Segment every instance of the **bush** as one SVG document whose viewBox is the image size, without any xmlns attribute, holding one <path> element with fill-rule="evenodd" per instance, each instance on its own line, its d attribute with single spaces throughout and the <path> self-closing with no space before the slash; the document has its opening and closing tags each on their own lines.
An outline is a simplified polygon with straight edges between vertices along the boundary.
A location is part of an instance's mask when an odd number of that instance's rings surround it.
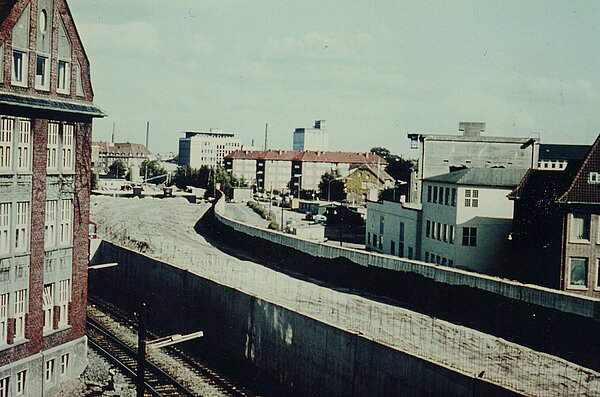
<svg viewBox="0 0 600 397">
<path fill-rule="evenodd" d="M 275 230 L 279 230 L 279 224 L 277 222 L 273 221 L 271 221 L 268 226 L 269 229 Z"/>
</svg>

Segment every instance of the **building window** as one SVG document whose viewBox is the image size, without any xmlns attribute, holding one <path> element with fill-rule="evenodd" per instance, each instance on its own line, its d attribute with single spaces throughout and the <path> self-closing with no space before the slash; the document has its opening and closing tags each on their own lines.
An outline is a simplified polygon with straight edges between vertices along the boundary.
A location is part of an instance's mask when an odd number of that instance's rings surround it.
<svg viewBox="0 0 600 397">
<path fill-rule="evenodd" d="M 454 225 L 449 225 L 448 240 L 450 244 L 454 244 Z"/>
<path fill-rule="evenodd" d="M 447 224 L 443 224 L 442 232 L 443 236 L 442 239 L 444 242 L 448 242 L 448 226 Z"/>
<path fill-rule="evenodd" d="M 596 172 L 590 172 L 589 175 L 588 183 L 591 184 L 599 184 L 600 182 L 600 173 Z"/>
<path fill-rule="evenodd" d="M 369 231 L 367 234 L 367 245 L 370 245 L 371 243 L 371 234 Z"/>
<path fill-rule="evenodd" d="M 62 161 L 63 171 L 72 171 L 74 163 L 74 129 L 73 125 L 68 124 L 64 124 L 63 127 L 62 153 Z"/>
<path fill-rule="evenodd" d="M 37 55 L 36 60 L 36 66 L 35 87 L 36 89 L 47 90 L 49 89 L 49 62 L 47 56 Z"/>
<path fill-rule="evenodd" d="M 441 234 L 441 230 L 442 224 L 440 223 L 436 223 L 436 234 L 437 240 L 441 240 L 442 238 Z"/>
<path fill-rule="evenodd" d="M 7 344 L 8 320 L 9 296 L 9 292 L 4 294 L 0 295 L 0 346 Z"/>
<path fill-rule="evenodd" d="M 50 331 L 53 329 L 54 307 L 54 283 L 44 284 L 43 295 L 44 324 L 43 329 L 44 333 Z"/>
<path fill-rule="evenodd" d="M 451 204 L 452 206 L 456 206 L 456 202 L 457 190 L 456 188 L 452 188 L 451 191 Z"/>
<path fill-rule="evenodd" d="M 597 262 L 596 275 L 596 284 L 595 288 L 598 289 L 600 289 L 600 258 Z"/>
<path fill-rule="evenodd" d="M 588 267 L 588 262 L 587 258 L 570 258 L 569 279 L 569 287 L 587 287 Z"/>
<path fill-rule="evenodd" d="M 413 249 L 413 247 L 408 247 L 408 257 L 409 259 L 413 259 L 414 254 Z"/>
<path fill-rule="evenodd" d="M 379 234 L 383 235 L 384 234 L 385 220 L 384 216 L 380 216 L 379 233 Z"/>
<path fill-rule="evenodd" d="M 26 377 L 27 372 L 28 371 L 24 370 L 17 373 L 16 394 L 19 395 L 25 395 L 26 390 L 26 386 L 27 376 Z"/>
<path fill-rule="evenodd" d="M 395 241 L 391 240 L 390 243 L 390 253 L 391 255 L 395 255 Z"/>
<path fill-rule="evenodd" d="M 427 202 L 431 202 L 432 198 L 432 186 L 428 186 L 427 189 Z"/>
<path fill-rule="evenodd" d="M 432 221 L 431 225 L 432 227 L 431 234 L 431 238 L 433 239 L 437 239 L 436 230 L 436 222 Z"/>
<path fill-rule="evenodd" d="M 66 279 L 59 282 L 58 300 L 59 312 L 59 327 L 65 327 L 68 323 L 68 304 L 70 300 L 71 292 L 70 284 L 70 280 Z"/>
<path fill-rule="evenodd" d="M 478 207 L 478 190 L 472 190 L 472 207 Z"/>
<path fill-rule="evenodd" d="M 47 154 L 47 169 L 52 170 L 56 170 L 58 166 L 58 144 L 59 128 L 59 124 L 55 123 L 48 123 L 48 131 Z"/>
<path fill-rule="evenodd" d="M 54 368 L 55 360 L 51 359 L 46 361 L 45 366 L 45 374 L 44 376 L 45 382 L 52 382 L 54 374 Z"/>
<path fill-rule="evenodd" d="M 431 233 L 431 222 L 432 221 L 428 220 L 426 222 L 426 237 L 430 237 Z"/>
<path fill-rule="evenodd" d="M 471 205 L 471 191 L 470 189 L 466 189 L 465 192 L 465 207 L 470 207 Z"/>
<path fill-rule="evenodd" d="M 449 205 L 450 201 L 450 188 L 446 188 L 444 189 L 445 191 L 444 204 L 447 205 Z"/>
<path fill-rule="evenodd" d="M 62 200 L 61 203 L 60 231 L 60 244 L 67 245 L 71 243 L 72 238 L 72 215 L 73 209 L 72 200 Z"/>
<path fill-rule="evenodd" d="M 0 254 L 8 254 L 10 251 L 10 245 L 9 243 L 11 234 L 10 230 L 11 224 L 11 209 L 12 207 L 11 203 L 0 203 Z"/>
<path fill-rule="evenodd" d="M 403 242 L 399 242 L 398 245 L 398 256 L 400 257 L 404 257 L 404 244 Z"/>
<path fill-rule="evenodd" d="M 571 234 L 570 232 L 571 241 L 589 241 L 590 235 L 590 215 L 583 213 L 572 213 L 571 228 Z"/>
<path fill-rule="evenodd" d="M 58 60 L 58 69 L 57 88 L 57 92 L 62 93 L 69 93 L 70 87 L 70 63 L 64 60 Z"/>
<path fill-rule="evenodd" d="M 438 188 L 439 187 L 435 186 L 433 188 L 433 203 L 437 203 L 438 195 Z"/>
<path fill-rule="evenodd" d="M 14 120 L 9 118 L 2 118 L 0 126 L 0 169 L 12 170 L 12 141 L 14 124 Z"/>
<path fill-rule="evenodd" d="M 425 262 L 429 262 L 429 253 L 427 250 L 425 253 Z"/>
<path fill-rule="evenodd" d="M 463 227 L 463 232 L 462 245 L 465 246 L 476 246 L 477 244 L 477 228 L 471 227 Z"/>
<path fill-rule="evenodd" d="M 46 200 L 45 221 L 45 247 L 50 248 L 54 247 L 56 243 L 56 225 L 58 200 Z"/>
<path fill-rule="evenodd" d="M 61 356 L 61 368 L 60 372 L 61 376 L 65 376 L 68 374 L 69 366 L 69 353 L 67 353 L 62 355 Z"/>
<path fill-rule="evenodd" d="M 29 238 L 28 234 L 29 226 L 29 219 L 30 207 L 29 202 L 18 202 L 17 205 L 16 223 L 15 228 L 15 252 L 24 252 L 29 250 Z"/>
<path fill-rule="evenodd" d="M 5 378 L 0 379 L 0 397 L 7 397 L 10 395 L 9 392 L 9 377 L 5 377 Z"/>
<path fill-rule="evenodd" d="M 383 249 L 383 237 L 381 234 L 379 237 L 379 245 L 378 243 L 379 249 Z"/>
<path fill-rule="evenodd" d="M 448 261 L 448 265 L 449 267 L 453 267 L 454 263 L 452 259 L 449 259 Z"/>
<path fill-rule="evenodd" d="M 18 162 L 17 166 L 19 171 L 31 171 L 31 123 L 29 120 L 19 119 L 19 129 L 18 152 Z"/>
<path fill-rule="evenodd" d="M 28 63 L 27 58 L 27 53 L 22 51 L 14 50 L 13 53 L 12 81 L 12 85 L 23 86 L 27 86 L 27 65 Z"/>
<path fill-rule="evenodd" d="M 26 310 L 27 290 L 23 289 L 15 292 L 15 303 L 14 307 L 15 325 L 15 340 L 22 339 L 25 337 L 25 318 Z"/>
</svg>

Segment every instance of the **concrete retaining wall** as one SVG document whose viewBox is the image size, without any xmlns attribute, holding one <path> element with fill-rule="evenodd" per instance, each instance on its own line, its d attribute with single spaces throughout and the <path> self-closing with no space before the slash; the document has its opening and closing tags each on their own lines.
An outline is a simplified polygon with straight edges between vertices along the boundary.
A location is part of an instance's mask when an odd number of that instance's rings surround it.
<svg viewBox="0 0 600 397">
<path fill-rule="evenodd" d="M 271 302 L 253 296 L 109 243 L 102 243 L 96 259 L 102 262 L 118 262 L 119 266 L 90 274 L 90 286 L 94 292 L 134 299 L 144 299 L 149 303 L 149 325 L 158 325 L 167 332 L 184 332 L 202 329 L 206 336 L 200 341 L 200 345 L 215 347 L 237 358 L 242 359 L 273 376 L 300 395 L 323 396 L 472 395 L 510 395 L 514 393 L 481 379 L 443 367 L 293 311 Z"/>
<path fill-rule="evenodd" d="M 345 258 L 358 265 L 368 267 L 376 267 L 403 273 L 409 273 L 431 279 L 437 283 L 456 286 L 465 286 L 541 307 L 600 321 L 600 301 L 595 299 L 537 286 L 525 284 L 457 269 L 442 267 L 418 261 L 340 247 L 331 246 L 311 241 L 299 239 L 293 236 L 265 229 L 260 229 L 244 223 L 225 217 L 223 209 L 224 201 L 220 200 L 215 206 L 215 217 L 223 225 L 241 233 L 296 250 L 314 257 L 330 259 L 339 258 Z"/>
</svg>

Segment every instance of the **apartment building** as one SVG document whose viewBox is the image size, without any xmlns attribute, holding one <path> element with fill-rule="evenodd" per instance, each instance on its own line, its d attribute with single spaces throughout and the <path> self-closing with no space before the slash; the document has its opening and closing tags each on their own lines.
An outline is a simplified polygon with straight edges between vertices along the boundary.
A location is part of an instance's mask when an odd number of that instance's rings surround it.
<svg viewBox="0 0 600 397">
<path fill-rule="evenodd" d="M 383 158 L 371 153 L 341 152 L 286 151 L 281 150 L 251 151 L 240 150 L 225 156 L 225 168 L 236 176 L 245 178 L 248 182 L 260 191 L 269 190 L 278 190 L 284 192 L 290 192 L 296 197 L 301 190 L 318 190 L 322 175 L 333 170 L 339 171 L 342 176 L 347 176 L 352 168 L 366 164 L 370 165 L 375 169 L 380 168 L 382 176 L 387 163 Z"/>
<path fill-rule="evenodd" d="M 211 129 L 208 131 L 191 131 L 185 132 L 185 137 L 179 139 L 179 165 L 187 165 L 192 168 L 199 168 L 203 166 L 207 166 L 211 167 L 218 166 L 223 166 L 225 156 L 233 152 L 242 148 L 241 142 L 235 138 L 235 133 L 225 132 L 218 129 Z"/>
<path fill-rule="evenodd" d="M 514 202 L 514 224 L 511 239 L 516 253 L 514 275 L 521 280 L 597 298 L 600 298 L 600 135 L 582 160 L 571 159 L 561 172 L 546 168 L 529 170 L 519 185 L 509 196 Z"/>
<path fill-rule="evenodd" d="M 9 0 L 0 3 L 0 144 L 0 396 L 48 396 L 58 390 L 61 383 L 78 376 L 87 366 L 87 341 L 85 336 L 87 289 L 89 192 L 92 118 L 105 116 L 103 112 L 94 105 L 89 63 L 66 0 Z"/>
<path fill-rule="evenodd" d="M 410 133 L 407 135 L 411 142 L 411 149 L 419 150 L 417 169 L 410 183 L 408 193 L 408 201 L 417 202 L 421 199 L 422 181 L 427 178 L 465 168 L 488 168 L 497 167 L 526 169 L 533 168 L 538 164 L 539 154 L 539 137 L 505 137 L 483 136 L 487 124 L 478 122 L 459 122 L 459 130 L 463 135 L 445 135 Z"/>
</svg>

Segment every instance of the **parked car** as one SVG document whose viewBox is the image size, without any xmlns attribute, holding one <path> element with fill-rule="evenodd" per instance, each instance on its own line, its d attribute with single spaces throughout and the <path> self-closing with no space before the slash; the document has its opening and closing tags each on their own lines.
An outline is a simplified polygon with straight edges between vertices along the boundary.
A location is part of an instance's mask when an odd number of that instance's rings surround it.
<svg viewBox="0 0 600 397">
<path fill-rule="evenodd" d="M 327 220 L 327 217 L 324 215 L 319 215 L 319 214 L 314 216 L 314 221 L 317 223 L 322 224 L 326 224 Z"/>
</svg>

